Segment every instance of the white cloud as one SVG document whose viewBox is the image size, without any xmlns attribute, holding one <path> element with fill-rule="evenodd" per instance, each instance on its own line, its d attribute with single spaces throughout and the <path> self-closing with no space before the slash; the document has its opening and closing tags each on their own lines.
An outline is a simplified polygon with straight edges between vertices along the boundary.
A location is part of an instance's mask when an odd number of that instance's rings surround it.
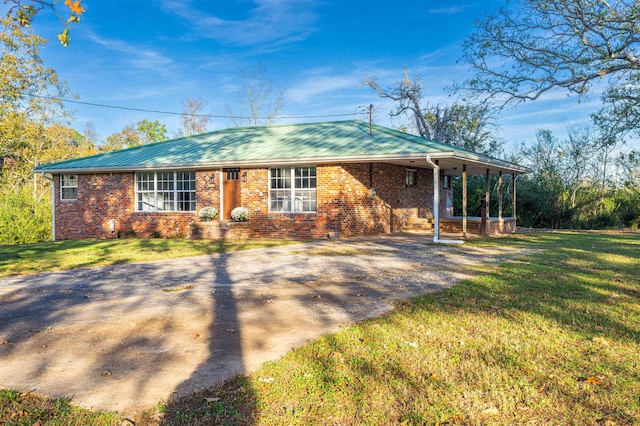
<svg viewBox="0 0 640 426">
<path fill-rule="evenodd" d="M 361 79 L 352 74 L 338 75 L 331 75 L 328 70 L 314 70 L 307 73 L 306 77 L 287 89 L 287 100 L 294 103 L 308 103 L 312 98 L 324 95 L 330 95 L 343 94 L 345 90 L 351 90 L 361 86 Z"/>
<path fill-rule="evenodd" d="M 97 44 L 111 51 L 124 54 L 126 62 L 136 68 L 144 70 L 153 69 L 163 72 L 167 66 L 173 63 L 173 60 L 152 49 L 140 48 L 121 40 L 108 39 L 101 37 L 94 33 L 89 32 L 88 35 L 91 40 Z"/>
<path fill-rule="evenodd" d="M 428 9 L 424 12 L 431 14 L 448 15 L 452 15 L 461 13 L 465 11 L 469 6 L 467 5 L 462 5 L 460 6 L 449 7 L 441 8 L 434 8 Z"/>
<path fill-rule="evenodd" d="M 303 40 L 310 34 L 315 31 L 314 25 L 317 17 L 313 10 L 314 2 L 310 0 L 253 0 L 254 7 L 247 11 L 245 19 L 224 19 L 219 16 L 207 13 L 195 7 L 191 0 L 163 0 L 161 4 L 165 10 L 188 22 L 190 28 L 196 30 L 200 37 L 213 39 L 225 43 L 244 46 L 261 45 L 277 46 Z"/>
</svg>

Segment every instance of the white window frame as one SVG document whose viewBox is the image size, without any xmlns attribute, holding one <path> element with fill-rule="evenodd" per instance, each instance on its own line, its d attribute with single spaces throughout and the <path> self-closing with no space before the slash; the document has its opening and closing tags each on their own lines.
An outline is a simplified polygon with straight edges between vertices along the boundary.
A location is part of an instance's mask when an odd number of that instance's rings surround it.
<svg viewBox="0 0 640 426">
<path fill-rule="evenodd" d="M 65 201 L 74 200 L 78 200 L 78 175 L 72 174 L 60 174 L 60 199 Z M 72 190 L 75 189 L 73 197 L 65 196 L 65 190 Z"/>
<path fill-rule="evenodd" d="M 135 211 L 145 213 L 191 213 L 196 211 L 196 176 L 195 171 L 137 171 L 135 174 L 134 185 L 135 201 Z M 140 209 L 140 194 L 150 194 L 152 199 L 148 199 L 148 203 L 152 203 L 153 208 L 145 209 Z M 162 194 L 170 194 L 169 203 L 173 206 L 168 209 L 158 209 L 159 202 L 164 206 L 166 202 L 162 198 Z M 193 189 L 184 190 L 184 186 L 180 189 L 178 187 L 180 182 L 184 185 L 184 182 L 193 182 Z M 146 180 L 139 180 L 139 174 L 152 174 L 152 179 Z M 159 179 L 158 174 L 171 174 L 172 180 L 167 180 Z M 181 194 L 193 193 L 193 200 L 185 201 Z M 193 209 L 179 210 L 178 206 L 185 203 L 189 203 L 189 207 L 193 206 Z M 158 189 L 159 182 L 169 183 L 170 188 Z M 179 179 L 178 175 L 183 178 L 185 173 L 193 174 L 193 179 Z M 147 189 L 140 189 L 139 183 L 148 182 L 149 186 Z"/>
<path fill-rule="evenodd" d="M 286 166 L 269 168 L 269 198 L 268 196 L 269 213 L 296 214 L 317 214 L 317 167 L 313 165 L 309 166 Z M 275 178 L 272 173 L 276 169 L 289 170 L 289 187 L 281 188 L 271 188 Z M 289 206 L 289 210 L 272 210 L 272 195 L 277 192 L 288 194 L 285 200 Z M 296 208 L 302 204 L 304 206 L 304 197 L 301 193 L 307 193 L 307 203 L 313 198 L 315 208 L 312 210 L 307 210 Z M 305 169 L 313 169 L 313 174 L 306 177 L 296 177 L 296 169 L 300 170 Z M 310 185 L 311 180 L 315 180 L 315 187 L 310 187 L 299 186 L 299 182 L 306 180 Z"/>
</svg>

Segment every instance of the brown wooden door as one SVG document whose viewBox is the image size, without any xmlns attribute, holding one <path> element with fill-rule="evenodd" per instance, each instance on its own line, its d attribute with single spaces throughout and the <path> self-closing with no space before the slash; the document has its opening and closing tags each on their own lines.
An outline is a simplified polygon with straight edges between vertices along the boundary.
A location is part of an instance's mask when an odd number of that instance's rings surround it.
<svg viewBox="0 0 640 426">
<path fill-rule="evenodd" d="M 223 169 L 223 199 L 224 211 L 223 218 L 227 220 L 231 219 L 231 211 L 235 208 L 241 206 L 240 177 L 240 169 Z"/>
</svg>

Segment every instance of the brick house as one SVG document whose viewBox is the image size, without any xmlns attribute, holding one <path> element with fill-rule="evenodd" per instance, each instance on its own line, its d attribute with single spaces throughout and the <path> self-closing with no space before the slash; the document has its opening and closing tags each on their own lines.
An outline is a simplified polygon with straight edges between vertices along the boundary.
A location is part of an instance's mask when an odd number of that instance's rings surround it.
<svg viewBox="0 0 640 426">
<path fill-rule="evenodd" d="M 383 127 L 356 121 L 337 122 L 227 129 L 61 162 L 37 166 L 33 173 L 50 174 L 53 182 L 53 239 L 115 238 L 128 235 L 173 237 L 284 238 L 315 238 L 396 232 L 418 225 L 434 228 L 434 239 L 438 241 L 440 229 L 456 229 L 465 232 L 507 232 L 515 229 L 515 218 L 502 218 L 501 208 L 497 219 L 490 219 L 488 210 L 481 220 L 467 217 L 465 207 L 461 218 L 452 217 L 451 176 L 462 176 L 464 184 L 467 174 L 497 174 L 512 175 L 515 201 L 515 176 L 528 170 L 520 166 Z M 216 220 L 208 223 L 199 221 L 197 211 L 206 206 L 215 207 L 220 213 Z M 237 206 L 247 207 L 250 217 L 247 222 L 230 222 L 230 211 Z"/>
</svg>

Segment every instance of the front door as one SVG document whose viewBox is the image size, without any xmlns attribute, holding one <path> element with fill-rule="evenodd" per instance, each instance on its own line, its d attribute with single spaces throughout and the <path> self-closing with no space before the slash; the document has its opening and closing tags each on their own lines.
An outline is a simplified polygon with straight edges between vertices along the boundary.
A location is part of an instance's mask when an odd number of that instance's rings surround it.
<svg viewBox="0 0 640 426">
<path fill-rule="evenodd" d="M 240 169 L 223 169 L 223 207 L 224 205 L 223 219 L 227 220 L 231 219 L 231 211 L 235 208 L 241 206 L 240 177 Z"/>
</svg>

